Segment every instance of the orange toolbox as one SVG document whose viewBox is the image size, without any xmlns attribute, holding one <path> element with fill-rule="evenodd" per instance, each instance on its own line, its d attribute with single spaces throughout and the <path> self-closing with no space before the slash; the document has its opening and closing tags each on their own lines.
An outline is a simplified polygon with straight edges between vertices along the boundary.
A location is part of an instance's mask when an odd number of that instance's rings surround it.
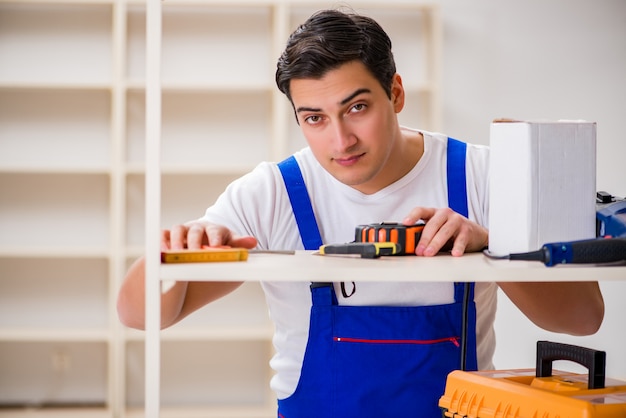
<svg viewBox="0 0 626 418">
<path fill-rule="evenodd" d="M 538 341 L 537 346 L 537 369 L 529 369 L 467 372 L 463 371 L 453 371 L 448 375 L 444 394 L 439 401 L 442 417 L 453 418 L 626 418 L 626 382 L 605 378 L 606 352 L 576 346 L 545 341 Z M 587 368 L 588 375 L 552 370 L 552 362 L 559 360 L 573 361 Z"/>
</svg>

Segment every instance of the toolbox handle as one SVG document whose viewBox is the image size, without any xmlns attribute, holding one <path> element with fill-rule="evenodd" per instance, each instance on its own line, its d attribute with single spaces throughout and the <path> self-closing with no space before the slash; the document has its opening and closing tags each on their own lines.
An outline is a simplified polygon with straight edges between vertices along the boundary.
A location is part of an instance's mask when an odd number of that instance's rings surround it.
<svg viewBox="0 0 626 418">
<path fill-rule="evenodd" d="M 601 389 L 605 387 L 606 352 L 573 345 L 558 343 L 547 341 L 537 341 L 537 354 L 536 377 L 550 377 L 552 374 L 552 362 L 558 360 L 568 360 L 580 364 L 588 369 L 588 389 Z"/>
</svg>

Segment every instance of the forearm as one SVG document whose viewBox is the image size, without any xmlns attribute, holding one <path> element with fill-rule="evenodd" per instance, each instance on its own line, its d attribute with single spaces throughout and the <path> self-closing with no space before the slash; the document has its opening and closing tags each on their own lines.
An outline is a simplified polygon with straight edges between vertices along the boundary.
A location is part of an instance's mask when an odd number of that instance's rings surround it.
<svg viewBox="0 0 626 418">
<path fill-rule="evenodd" d="M 242 284 L 238 282 L 195 282 L 177 281 L 168 291 L 161 296 L 161 328 L 166 328 L 176 323 L 203 306 L 231 292 Z M 117 306 L 118 314 L 122 323 L 130 328 L 145 329 L 145 262 L 142 257 L 130 267 L 118 295 Z"/>
<path fill-rule="evenodd" d="M 501 282 L 499 286 L 514 304 L 536 325 L 548 331 L 576 335 L 589 335 L 595 333 L 601 325 L 604 315 L 604 303 L 598 282 L 527 282 L 523 283 Z"/>
<path fill-rule="evenodd" d="M 118 316 L 123 324 L 129 327 L 139 329 L 145 329 L 145 261 L 143 257 L 135 262 L 129 269 L 118 294 L 117 306 Z M 187 287 L 187 282 L 176 282 L 174 286 L 161 299 L 161 327 L 165 328 L 176 322 L 183 306 Z"/>
</svg>

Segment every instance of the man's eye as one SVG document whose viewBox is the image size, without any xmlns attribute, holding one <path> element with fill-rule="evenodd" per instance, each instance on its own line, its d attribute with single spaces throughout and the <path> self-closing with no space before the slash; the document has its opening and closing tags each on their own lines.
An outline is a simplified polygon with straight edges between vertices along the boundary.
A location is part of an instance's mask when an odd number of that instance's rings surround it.
<svg viewBox="0 0 626 418">
<path fill-rule="evenodd" d="M 352 113 L 364 111 L 367 106 L 366 105 L 362 103 L 357 103 L 359 104 L 355 104 L 350 110 Z"/>
<path fill-rule="evenodd" d="M 321 121 L 321 117 L 317 115 L 312 115 L 305 118 L 305 122 L 308 124 L 316 124 L 320 122 Z"/>
</svg>

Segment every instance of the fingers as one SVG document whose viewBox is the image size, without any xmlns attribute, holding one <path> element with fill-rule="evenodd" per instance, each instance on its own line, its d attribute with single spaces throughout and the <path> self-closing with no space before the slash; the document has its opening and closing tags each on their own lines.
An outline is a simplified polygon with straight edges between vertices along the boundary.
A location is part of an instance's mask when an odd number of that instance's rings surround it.
<svg viewBox="0 0 626 418">
<path fill-rule="evenodd" d="M 257 246 L 257 239 L 251 236 L 242 236 L 244 237 L 233 236 L 233 238 L 230 245 L 234 247 L 239 247 L 244 248 L 251 249 Z"/>
<path fill-rule="evenodd" d="M 225 227 L 205 222 L 193 222 L 183 225 L 175 225 L 169 230 L 163 231 L 161 244 L 162 248 L 170 248 L 176 250 L 188 248 L 189 249 L 199 249 L 207 245 L 213 247 L 225 246 L 249 248 L 253 248 L 257 245 L 257 241 L 254 237 L 248 236 L 236 236 L 230 230 Z"/>
<path fill-rule="evenodd" d="M 424 219 L 426 223 L 421 235 L 421 237 L 416 248 L 416 254 L 424 256 L 434 256 L 450 242 L 454 241 L 462 222 L 462 217 L 448 208 L 443 208 L 429 213 L 430 218 Z M 456 245 L 457 250 L 464 251 L 465 246 L 461 242 Z"/>
<path fill-rule="evenodd" d="M 178 250 L 182 249 L 187 248 L 187 232 L 188 228 L 184 225 L 176 225 L 169 230 L 170 240 L 170 248 L 174 250 Z"/>
<path fill-rule="evenodd" d="M 165 251 L 170 249 L 171 248 L 170 239 L 170 231 L 168 230 L 162 230 L 161 233 L 161 251 Z"/>
<path fill-rule="evenodd" d="M 452 256 L 461 256 L 467 251 L 476 251 L 482 249 L 488 241 L 488 231 L 484 228 L 448 208 L 425 208 L 419 207 L 412 210 L 402 223 L 406 225 L 413 224 L 419 220 L 426 222 L 416 249 L 416 255 L 423 256 L 434 256 L 443 249 L 450 249 Z"/>
<path fill-rule="evenodd" d="M 450 251 L 452 256 L 460 256 L 464 254 L 469 248 L 467 247 L 469 246 L 472 232 L 465 222 L 463 222 L 460 229 L 457 233 L 453 241 L 451 251 Z"/>
<path fill-rule="evenodd" d="M 250 249 L 256 247 L 257 243 L 256 237 L 248 236 L 241 236 L 235 235 L 227 228 L 219 225 L 211 224 L 204 224 L 204 230 L 208 241 L 202 241 L 202 245 L 209 245 L 213 247 L 222 246 L 238 247 Z"/>
<path fill-rule="evenodd" d="M 192 249 L 201 249 L 203 245 L 208 245 L 217 246 L 224 245 L 220 242 L 217 241 L 221 238 L 214 233 L 212 238 L 209 234 L 210 224 L 202 223 L 193 223 L 188 225 L 187 236 L 187 248 Z"/>
</svg>

